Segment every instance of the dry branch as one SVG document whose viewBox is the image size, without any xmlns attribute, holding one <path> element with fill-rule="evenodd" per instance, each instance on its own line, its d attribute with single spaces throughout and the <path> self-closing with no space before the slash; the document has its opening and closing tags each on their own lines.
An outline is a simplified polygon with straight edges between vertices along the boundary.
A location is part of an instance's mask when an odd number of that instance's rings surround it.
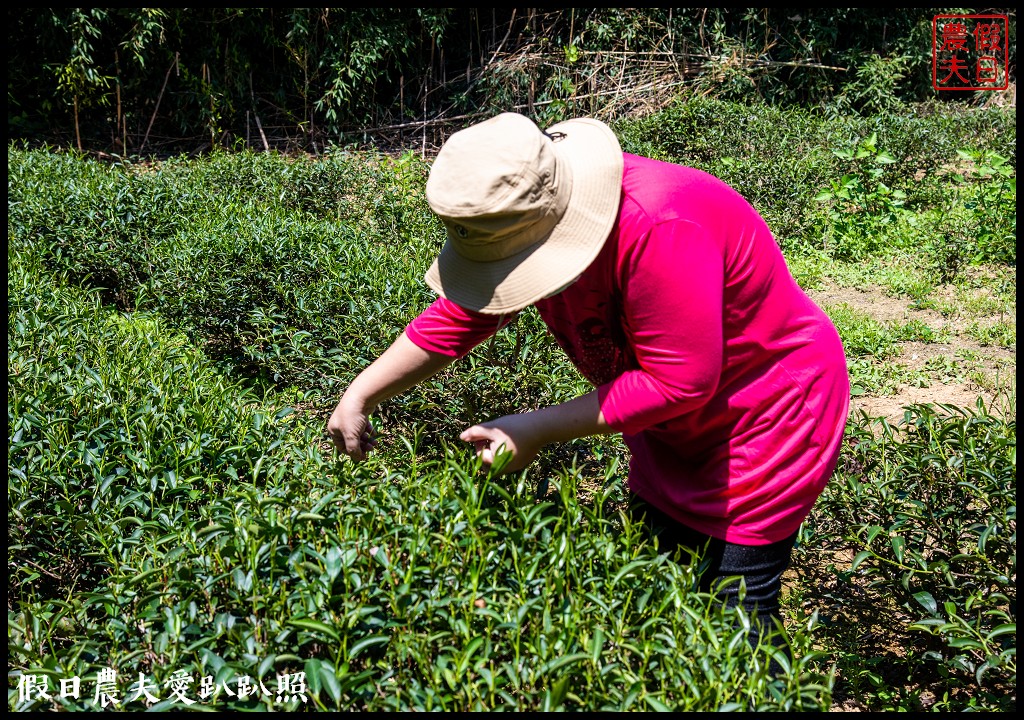
<svg viewBox="0 0 1024 720">
<path fill-rule="evenodd" d="M 168 69 L 152 115 L 142 142 L 139 147 L 140 153 L 145 146 L 148 140 L 150 132 L 157 115 L 171 72 L 178 62 L 179 54 L 176 52 L 171 64 Z"/>
</svg>

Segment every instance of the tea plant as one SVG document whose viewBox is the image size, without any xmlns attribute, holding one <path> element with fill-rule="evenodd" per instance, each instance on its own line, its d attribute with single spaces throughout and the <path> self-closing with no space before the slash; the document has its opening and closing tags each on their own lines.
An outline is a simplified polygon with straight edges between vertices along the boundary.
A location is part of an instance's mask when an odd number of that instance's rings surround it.
<svg viewBox="0 0 1024 720">
<path fill-rule="evenodd" d="M 1015 266 L 1016 252 L 1015 233 L 1016 207 L 1015 170 L 1008 158 L 991 149 L 983 150 L 965 149 L 958 152 L 960 157 L 970 162 L 972 168 L 967 175 L 955 175 L 966 188 L 961 198 L 972 219 L 971 225 L 973 245 L 968 252 L 973 261 L 1003 263 Z"/>
<path fill-rule="evenodd" d="M 136 682 L 142 672 L 159 697 L 152 709 L 180 708 L 182 682 L 199 709 L 488 710 L 827 710 L 837 694 L 856 694 L 869 709 L 1013 709 L 1015 694 L 1015 412 L 915 406 L 902 426 L 852 416 L 839 471 L 803 530 L 793 566 L 810 577 L 787 590 L 799 598 L 778 638 L 786 650 L 746 642 L 747 617 L 696 591 L 689 557 L 668 558 L 620 511 L 628 458 L 620 437 L 592 438 L 546 449 L 530 470 L 498 481 L 452 439 L 471 422 L 571 398 L 588 389 L 531 310 L 442 374 L 379 407 L 380 444 L 360 466 L 336 459 L 322 432 L 338 393 L 432 298 L 421 278 L 444 238 L 422 197 L 428 162 L 412 151 L 395 157 L 333 149 L 318 158 L 223 152 L 144 165 L 13 146 L 8 149 L 9 707 L 17 710 L 94 709 L 91 687 L 109 670 L 122 708 L 144 709 Z M 966 200 L 999 189 L 990 227 L 1010 228 L 1013 153 L 970 161 L 995 172 L 958 179 L 937 170 L 957 161 L 967 135 L 1004 142 L 1013 119 L 1003 112 L 842 118 L 701 99 L 620 128 L 624 146 L 723 174 L 766 211 L 801 282 L 874 283 L 943 310 L 934 263 L 945 189 L 957 186 L 962 219 L 982 222 Z M 945 362 L 914 374 L 894 361 L 901 343 L 951 341 L 946 332 L 917 321 L 880 322 L 847 305 L 826 306 L 846 346 L 855 391 L 883 393 L 958 371 Z M 988 240 L 984 257 L 965 251 L 953 308 L 998 342 L 1014 347 L 1015 270 Z M 856 215 L 879 239 L 814 200 L 816 192 L 857 163 Z M 822 250 L 819 229 L 839 221 L 857 264 Z M 833 154 L 837 138 L 871 138 L 876 153 L 845 158 Z M 49 700 L 32 692 L 76 675 L 87 692 Z M 882 182 L 892 193 L 867 203 Z M 900 163 L 877 162 L 883 147 Z"/>
<path fill-rule="evenodd" d="M 717 709 L 818 709 L 827 704 L 829 678 L 813 667 L 810 629 L 784 635 L 782 649 L 747 642 L 748 617 L 697 592 L 692 566 L 663 554 L 618 510 L 622 466 L 614 453 L 605 457 L 600 491 L 584 505 L 575 471 L 563 469 L 536 488 L 522 476 L 498 482 L 487 477 L 465 448 L 423 448 L 418 433 L 356 468 L 320 451 L 319 420 L 276 406 L 283 399 L 271 393 L 261 398 L 225 377 L 182 336 L 146 312 L 127 316 L 56 276 L 40 285 L 44 263 L 24 250 L 9 254 L 9 561 L 11 589 L 8 623 L 12 710 L 93 709 L 97 701 L 88 695 L 57 697 L 56 687 L 71 678 L 100 686 L 124 709 L 147 707 L 135 680 L 145 678 L 158 710 L 190 702 L 217 709 L 298 708 L 388 710 Z M 300 693 L 280 693 L 284 679 L 303 673 Z M 770 661 L 780 663 L 783 675 L 770 673 Z"/>
<path fill-rule="evenodd" d="M 855 555 L 841 575 L 850 588 L 863 587 L 868 594 L 858 602 L 870 604 L 874 623 L 892 622 L 906 628 L 904 654 L 915 659 L 914 681 L 937 697 L 936 707 L 1008 707 L 1014 702 L 1010 692 L 1016 681 L 1015 650 L 1015 496 L 1016 447 L 1015 422 L 997 419 L 981 403 L 976 409 L 925 405 L 909 406 L 903 423 L 895 427 L 882 420 L 852 426 L 849 449 L 837 478 L 815 508 L 822 525 L 816 529 L 824 547 L 841 547 L 840 536 Z M 890 653 L 888 648 L 871 646 L 868 652 Z"/>
</svg>

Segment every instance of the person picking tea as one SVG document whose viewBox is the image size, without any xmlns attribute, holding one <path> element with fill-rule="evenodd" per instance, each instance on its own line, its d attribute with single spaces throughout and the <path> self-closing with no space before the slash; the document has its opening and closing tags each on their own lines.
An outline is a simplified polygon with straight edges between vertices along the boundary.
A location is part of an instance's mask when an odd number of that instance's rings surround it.
<svg viewBox="0 0 1024 720">
<path fill-rule="evenodd" d="M 530 464 L 547 444 L 619 432 L 630 452 L 628 483 L 631 512 L 658 536 L 661 551 L 684 547 L 705 552 L 704 589 L 725 577 L 741 576 L 745 583 L 744 606 L 763 622 L 779 618 L 779 593 L 799 529 L 836 467 L 849 409 L 849 378 L 842 342 L 829 317 L 798 287 L 766 222 L 749 202 L 723 181 L 700 170 L 623 152 L 613 130 L 595 118 L 570 119 L 542 131 L 531 119 L 517 113 L 502 113 L 453 134 L 439 150 L 426 182 L 426 199 L 447 230 L 447 240 L 424 280 L 440 296 L 413 319 L 388 349 L 356 376 L 333 411 L 326 428 L 338 451 L 359 461 L 375 443 L 369 417 L 381 403 L 439 372 L 510 322 L 523 309 L 533 305 L 561 348 L 595 389 L 571 401 L 525 413 L 502 416 L 466 428 L 461 436 L 489 467 L 502 451 L 512 454 L 502 472 L 517 472 Z M 737 583 L 718 590 L 725 603 L 739 602 Z"/>
</svg>

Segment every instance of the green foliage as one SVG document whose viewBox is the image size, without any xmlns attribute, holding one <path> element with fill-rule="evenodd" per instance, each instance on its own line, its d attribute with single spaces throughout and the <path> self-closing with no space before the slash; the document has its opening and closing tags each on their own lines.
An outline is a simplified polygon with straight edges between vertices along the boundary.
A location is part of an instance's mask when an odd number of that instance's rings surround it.
<svg viewBox="0 0 1024 720">
<path fill-rule="evenodd" d="M 291 34 L 292 42 L 298 41 L 300 27 L 307 42 L 311 39 L 310 30 L 323 28 L 321 39 L 314 44 L 321 45 L 313 58 L 317 75 L 322 75 L 323 92 L 313 104 L 332 134 L 338 132 L 344 124 L 351 122 L 366 124 L 373 122 L 380 102 L 378 86 L 392 86 L 397 79 L 391 73 L 400 73 L 411 57 L 422 50 L 419 44 L 423 39 L 410 31 L 410 24 L 417 21 L 430 39 L 442 34 L 448 21 L 449 9 L 414 9 L 415 14 L 395 8 L 355 8 L 341 11 L 330 9 L 303 9 L 307 13 L 314 13 L 319 16 L 303 23 L 298 18 L 299 11 L 294 11 L 296 25 Z"/>
<path fill-rule="evenodd" d="M 259 153 L 221 154 L 200 163 L 181 158 L 148 170 L 64 158 L 53 165 L 43 161 L 45 153 L 29 153 L 12 165 L 11 215 L 19 230 L 12 238 L 12 245 L 39 247 L 46 266 L 82 285 L 102 290 L 104 298 L 126 310 L 156 309 L 206 348 L 209 355 L 272 383 L 326 387 L 337 382 L 336 367 L 360 366 L 369 354 L 381 350 L 424 302 L 425 292 L 418 282 L 437 243 L 437 224 L 418 192 L 410 192 L 409 182 L 422 187 L 424 166 L 407 156 L 393 172 L 378 172 L 393 163 L 385 157 L 358 164 L 341 152 L 316 162 L 302 159 L 290 162 Z M 337 357 L 337 348 L 368 334 L 379 339 L 375 347 L 361 348 L 359 357 Z M 410 246 L 399 275 L 389 255 L 395 245 Z"/>
<path fill-rule="evenodd" d="M 545 125 L 578 114 L 620 119 L 665 106 L 677 93 L 824 111 L 834 118 L 849 113 L 895 113 L 912 103 L 937 100 L 959 107 L 977 100 L 971 92 L 943 98 L 931 86 L 932 19 L 940 10 L 925 8 L 554 8 L 37 8 L 21 7 L 8 12 L 8 123 L 13 138 L 70 145 L 68 137 L 82 136 L 82 147 L 124 156 L 242 147 L 299 148 L 317 153 L 334 142 L 403 142 L 408 120 L 424 121 L 422 144 L 439 145 L 435 122 L 456 129 L 463 120 L 493 113 L 496 108 L 523 110 Z M 1008 65 L 1015 68 L 1015 24 L 1010 22 Z M 992 10 L 1013 17 L 1012 8 Z"/>
<path fill-rule="evenodd" d="M 917 319 L 903 324 L 891 321 L 884 323 L 874 319 L 869 314 L 846 303 L 828 304 L 823 307 L 834 324 L 841 338 L 846 355 L 851 382 L 851 394 L 855 396 L 870 393 L 874 395 L 887 395 L 902 385 L 927 386 L 927 380 L 922 374 L 908 371 L 900 366 L 887 362 L 897 355 L 899 343 L 909 341 L 930 342 L 936 339 L 935 331 Z"/>
<path fill-rule="evenodd" d="M 884 180 L 886 166 L 898 162 L 893 156 L 877 147 L 877 134 L 873 133 L 853 147 L 834 150 L 835 155 L 848 163 L 852 171 L 829 183 L 829 188 L 814 197 L 818 202 L 829 203 L 828 215 L 829 223 L 825 231 L 827 249 L 829 236 L 839 236 L 834 242 L 839 246 L 830 254 L 840 259 L 857 260 L 878 250 L 876 243 L 884 242 L 883 228 L 899 222 L 902 216 L 906 195 L 902 190 L 891 188 Z"/>
<path fill-rule="evenodd" d="M 828 117 L 810 111 L 696 98 L 680 101 L 664 111 L 643 118 L 614 124 L 626 151 L 697 167 L 720 177 L 741 192 L 762 213 L 787 255 L 822 254 L 834 260 L 855 261 L 895 251 L 918 254 L 926 244 L 936 265 L 943 265 L 940 239 L 954 217 L 964 217 L 964 241 L 957 244 L 964 249 L 966 263 L 1015 258 L 1006 245 L 1015 246 L 1015 241 L 1015 182 L 1015 116 L 1000 109 L 968 112 L 934 107 L 914 114 Z M 1007 158 L 997 173 L 965 179 L 963 189 L 950 183 L 949 168 L 959 166 L 966 147 L 999 148 L 998 156 Z M 983 204 L 976 195 L 984 187 L 989 194 Z"/>
<path fill-rule="evenodd" d="M 883 420 L 853 426 L 850 448 L 834 486 L 818 501 L 817 514 L 828 519 L 820 533 L 837 532 L 856 553 L 847 571 L 847 582 L 863 583 L 870 588 L 879 613 L 885 612 L 881 598 L 891 598 L 893 621 L 904 622 L 916 657 L 929 668 L 938 686 L 932 692 L 945 698 L 934 709 L 1009 709 L 1013 702 L 1004 692 L 1015 687 L 1015 631 L 1016 573 L 1015 497 L 1016 447 L 1015 422 L 999 420 L 979 404 L 977 410 L 927 405 L 908 406 L 903 424 L 895 428 Z M 952 700 L 963 688 L 969 688 L 970 703 Z"/>
<path fill-rule="evenodd" d="M 117 671 L 113 692 L 125 708 L 144 706 L 128 692 L 140 672 L 147 676 L 166 709 L 175 702 L 168 689 L 175 676 L 207 677 L 235 692 L 241 675 L 274 689 L 285 675 L 304 672 L 308 709 L 381 710 L 723 709 L 808 710 L 827 706 L 829 680 L 814 668 L 810 632 L 785 637 L 792 660 L 767 646 L 750 647 L 743 611 L 724 609 L 697 592 L 693 570 L 659 553 L 615 507 L 620 488 L 618 459 L 609 457 L 600 498 L 580 503 L 575 472 L 561 471 L 536 491 L 521 477 L 506 485 L 485 476 L 465 450 L 426 451 L 415 434 L 398 450 L 356 469 L 319 452 L 316 427 L 277 396 L 260 401 L 240 385 L 226 381 L 203 356 L 153 314 L 123 315 L 58 278 L 39 284 L 46 271 L 27 251 L 9 255 L 9 565 L 15 569 L 8 624 L 10 664 L 24 673 L 48 678 L 54 694 L 59 680 L 78 676 L 86 687 L 106 668 Z M 219 709 L 298 708 L 301 699 L 264 694 L 237 699 L 220 690 L 202 705 Z M 12 687 L 11 709 L 91 709 L 93 697 L 19 700 Z M 786 669 L 779 678 L 767 670 L 773 657 Z"/>
<path fill-rule="evenodd" d="M 895 353 L 895 345 L 901 339 L 899 335 L 892 327 L 874 319 L 867 313 L 853 307 L 846 303 L 835 304 L 824 308 L 837 328 L 848 356 L 856 357 L 871 356 L 883 359 L 892 357 Z"/>
<path fill-rule="evenodd" d="M 92 44 L 101 33 L 95 22 L 103 20 L 107 13 L 99 8 L 84 12 L 77 8 L 72 10 L 68 25 L 72 39 L 72 51 L 67 63 L 55 69 L 57 91 L 67 95 L 69 104 L 82 99 L 84 106 L 89 95 L 89 89 L 99 92 L 99 103 L 109 102 L 109 98 L 105 94 L 112 82 L 113 78 L 98 73 L 94 64 Z"/>
<path fill-rule="evenodd" d="M 211 494 L 220 494 L 226 480 L 247 472 L 256 483 L 266 454 L 280 446 L 282 434 L 274 418 L 256 408 L 253 397 L 219 376 L 182 336 L 170 333 L 158 317 L 146 314 L 126 316 L 100 304 L 98 295 L 87 296 L 67 288 L 64 282 L 37 283 L 45 271 L 31 256 L 15 251 L 9 255 L 8 415 L 9 437 L 9 558 L 18 568 L 16 584 L 22 597 L 65 598 L 74 588 L 89 585 L 125 559 L 141 535 L 141 520 L 154 521 L 153 527 L 169 527 L 170 519 L 195 510 Z M 108 535 L 109 528 L 117 528 L 117 537 Z"/>
<path fill-rule="evenodd" d="M 857 66 L 853 80 L 844 85 L 842 89 L 827 105 L 828 112 L 840 115 L 858 112 L 868 115 L 883 114 L 902 110 L 904 104 L 902 98 L 906 95 L 899 91 L 900 82 L 908 75 L 908 62 L 910 58 L 906 56 L 890 57 L 872 55 Z"/>
<path fill-rule="evenodd" d="M 977 247 L 972 249 L 970 259 L 976 262 L 991 262 L 1015 265 L 1016 255 L 1016 194 L 1015 167 L 1010 164 L 1010 159 L 993 150 L 968 150 L 957 152 L 961 157 L 971 162 L 973 168 L 966 177 L 957 175 L 969 189 L 965 194 L 964 204 L 969 213 L 972 238 Z"/>
<path fill-rule="evenodd" d="M 799 584 L 809 616 L 790 620 L 783 639 L 791 657 L 745 643 L 744 617 L 695 592 L 691 567 L 662 555 L 619 510 L 627 457 L 620 437 L 593 438 L 547 449 L 527 472 L 499 481 L 485 475 L 466 448 L 448 445 L 469 422 L 574 398 L 589 387 L 559 352 L 536 313 L 528 311 L 445 373 L 383 405 L 374 419 L 383 432 L 376 454 L 360 467 L 336 460 L 321 436 L 326 414 L 342 388 L 432 299 L 421 280 L 444 235 L 422 198 L 428 165 L 417 151 L 388 155 L 331 148 L 316 158 L 244 151 L 134 163 L 14 145 L 8 147 L 9 707 L 48 710 L 62 703 L 18 700 L 19 674 L 82 678 L 86 689 L 102 669 L 117 667 L 122 698 L 141 671 L 159 685 L 164 710 L 175 671 L 228 684 L 247 674 L 273 690 L 283 675 L 305 672 L 309 710 L 828 710 L 835 675 L 871 709 L 922 710 L 925 686 L 939 709 L 1012 709 L 1015 669 L 1015 423 L 983 412 L 913 408 L 901 429 L 853 418 L 839 471 L 802 533 L 796 566 L 806 572 L 808 558 L 825 580 Z M 998 262 L 1003 284 L 991 312 L 1014 309 L 1015 117 L 1006 111 L 935 108 L 912 115 L 842 116 L 703 98 L 616 126 L 627 150 L 699 166 L 727 179 L 763 210 L 802 280 L 838 273 L 841 253 L 864 259 L 849 271 L 925 301 L 946 265 L 963 281 L 972 262 Z M 953 361 L 936 361 L 916 376 L 893 362 L 901 342 L 944 339 L 921 321 L 882 323 L 839 303 L 828 307 L 846 346 L 855 393 L 967 373 Z M 241 701 L 222 692 L 210 703 L 218 709 L 293 709 L 302 701 L 260 694 Z M 842 618 L 866 607 L 899 657 L 865 640 L 863 619 Z M 1016 343 L 1010 316 L 976 326 L 991 342 Z M 962 228 L 960 261 L 942 255 L 943 228 Z M 70 709 L 92 708 L 92 696 L 62 701 Z M 644 32 L 621 11 L 621 32 Z M 831 185 L 849 197 L 813 198 Z M 781 677 L 767 674 L 772 657 L 785 666 Z"/>
</svg>

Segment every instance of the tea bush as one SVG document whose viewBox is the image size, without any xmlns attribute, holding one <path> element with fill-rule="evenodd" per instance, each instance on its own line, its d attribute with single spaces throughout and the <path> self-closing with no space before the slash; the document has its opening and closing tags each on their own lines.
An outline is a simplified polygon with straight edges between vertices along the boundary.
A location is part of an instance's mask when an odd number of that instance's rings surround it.
<svg viewBox="0 0 1024 720">
<path fill-rule="evenodd" d="M 254 378 L 274 383 L 324 386 L 329 369 L 347 365 L 329 354 L 352 337 L 378 338 L 377 344 L 359 348 L 368 354 L 381 351 L 385 338 L 394 335 L 424 302 L 425 293 L 414 279 L 421 277 L 435 234 L 424 203 L 398 172 L 381 172 L 374 162 L 358 162 L 340 152 L 316 163 L 306 158 L 290 161 L 252 153 L 220 154 L 202 162 L 179 159 L 154 168 L 102 164 L 69 158 L 37 175 L 39 154 L 30 153 L 12 167 L 11 215 L 20 229 L 15 244 L 40 247 L 47 267 L 84 286 L 103 289 L 103 297 L 126 310 L 156 310 L 206 348 L 213 359 L 229 361 Z M 401 255 L 406 263 L 395 262 L 391 250 L 399 244 L 409 250 Z M 376 306 L 363 311 L 363 305 L 380 288 Z M 422 185 L 422 173 L 406 172 Z"/>
<path fill-rule="evenodd" d="M 187 335 L 212 358 L 255 388 L 298 387 L 325 402 L 386 346 L 431 298 L 421 278 L 442 243 L 440 224 L 430 213 L 422 196 L 426 164 L 411 154 L 395 159 L 337 152 L 320 159 L 288 159 L 252 153 L 219 153 L 202 160 L 177 159 L 152 168 L 102 164 L 68 156 L 47 167 L 44 152 L 12 150 L 10 212 L 18 233 L 11 238 L 15 247 L 32 246 L 50 271 L 64 274 L 79 286 L 100 289 L 103 298 L 126 310 L 154 310 Z M 555 347 L 535 312 L 529 311 L 471 358 L 463 388 L 496 387 L 496 392 L 480 401 L 510 411 L 569 392 L 551 377 L 567 378 L 573 388 L 583 382 Z M 448 392 L 433 398 L 429 386 L 385 410 L 393 421 L 410 425 L 425 415 L 465 415 L 463 406 L 452 408 Z M 523 385 L 511 390 L 487 381 L 494 364 L 529 368 Z M 473 402 L 474 392 L 457 391 L 455 401 Z M 66 201 L 65 187 L 75 186 L 78 200 Z M 449 435 L 455 423 L 439 427 Z"/>
<path fill-rule="evenodd" d="M 248 677 L 261 688 L 302 671 L 308 684 L 300 697 L 320 708 L 380 710 L 553 709 L 812 709 L 826 701 L 827 678 L 811 667 L 810 635 L 793 638 L 784 678 L 768 673 L 775 650 L 747 643 L 748 618 L 696 592 L 692 570 L 657 552 L 616 509 L 618 459 L 608 459 L 602 495 L 587 505 L 578 500 L 576 475 L 562 471 L 540 495 L 522 479 L 498 483 L 480 475 L 480 464 L 463 450 L 423 451 L 417 438 L 356 468 L 321 454 L 316 426 L 286 407 L 277 411 L 222 375 L 180 335 L 146 312 L 126 316 L 56 277 L 40 286 L 43 267 L 24 251 L 14 251 L 9 278 L 9 565 L 14 569 L 8 629 L 11 664 L 51 680 L 97 677 L 112 669 L 133 680 L 142 672 L 162 698 L 155 710 L 183 701 L 164 690 L 179 678 L 207 678 L 219 694 L 202 699 L 218 708 L 298 707 L 300 698 L 258 691 L 250 698 L 227 695 L 235 678 Z M 45 709 L 51 704 L 40 696 L 20 701 L 12 688 L 13 709 Z M 131 688 L 112 680 L 121 707 L 132 708 Z M 91 699 L 62 697 L 56 705 L 88 710 Z"/>
<path fill-rule="evenodd" d="M 972 235 L 967 242 L 971 260 L 1016 261 L 1007 248 L 1007 218 L 1015 218 L 1015 116 L 1013 112 L 924 105 L 916 111 L 832 117 L 807 109 L 731 103 L 709 98 L 684 99 L 663 112 L 617 125 L 625 150 L 698 167 L 726 180 L 755 205 L 769 223 L 782 247 L 791 254 L 822 251 L 837 259 L 857 259 L 869 254 L 901 249 L 917 253 L 930 235 L 917 228 L 948 217 L 955 187 L 941 178 L 962 165 L 963 152 L 993 153 L 998 168 L 980 163 L 973 185 L 984 185 L 992 202 L 982 203 L 968 195 L 958 204 L 986 214 L 973 225 L 990 229 L 979 242 Z M 907 214 L 923 213 L 936 210 L 939 218 L 908 219 Z M 991 243 L 999 249 L 984 250 Z"/>
<path fill-rule="evenodd" d="M 816 507 L 814 515 L 822 524 L 810 523 L 821 549 L 848 547 L 855 555 L 842 575 L 845 583 L 866 585 L 875 622 L 896 624 L 906 629 L 910 654 L 928 670 L 917 669 L 918 678 L 929 676 L 940 699 L 937 708 L 1008 707 L 1016 680 L 1016 561 L 1015 508 L 1016 448 L 1015 421 L 998 420 L 980 402 L 977 408 L 924 405 L 908 406 L 903 423 L 896 427 L 878 418 L 855 425 L 839 473 Z M 880 649 L 860 646 L 860 654 Z"/>
<path fill-rule="evenodd" d="M 269 470 L 264 461 L 281 446 L 285 432 L 275 415 L 260 407 L 253 395 L 224 379 L 182 335 L 172 332 L 158 316 L 141 313 L 127 316 L 99 303 L 97 293 L 86 294 L 67 287 L 59 276 L 40 284 L 46 273 L 32 257 L 15 250 L 9 257 L 8 291 L 9 319 L 8 349 L 9 503 L 9 554 L 19 596 L 64 599 L 78 584 L 94 582 L 118 563 L 118 554 L 129 554 L 146 530 L 173 525 L 171 518 L 197 509 L 241 473 L 256 479 Z"/>
<path fill-rule="evenodd" d="M 242 152 L 137 165 L 11 145 L 8 149 L 9 708 L 95 708 L 93 697 L 22 697 L 19 677 L 34 676 L 43 685 L 76 676 L 88 683 L 117 668 L 113 686 L 129 709 L 144 707 L 130 692 L 142 672 L 161 696 L 156 709 L 181 706 L 175 687 L 217 709 L 473 710 L 826 710 L 838 675 L 873 709 L 921 710 L 930 691 L 941 709 L 1013 709 L 1015 680 L 1015 421 L 982 410 L 916 407 L 899 428 L 853 417 L 840 469 L 802 533 L 794 566 L 826 577 L 790 590 L 810 604 L 807 617 L 793 616 L 781 637 L 789 653 L 745 643 L 745 617 L 696 592 L 687 558 L 667 558 L 620 512 L 626 456 L 620 437 L 592 438 L 546 450 L 528 471 L 497 481 L 485 475 L 466 448 L 448 444 L 469 423 L 574 397 L 587 389 L 531 309 L 444 373 L 381 406 L 375 420 L 384 432 L 376 453 L 359 467 L 335 459 L 322 431 L 339 392 L 433 298 L 421 279 L 444 237 L 422 198 L 428 163 L 411 152 L 396 157 L 336 149 L 316 158 Z M 625 149 L 701 166 L 733 182 L 764 211 L 799 275 L 827 272 L 829 264 L 896 253 L 934 283 L 974 262 L 999 262 L 1012 276 L 1015 211 L 1015 120 L 1003 111 L 844 118 L 699 99 L 619 128 Z M 927 325 L 879 323 L 839 303 L 830 307 L 861 391 L 893 384 L 897 343 L 934 339 Z M 856 635 L 865 625 L 837 621 L 831 604 L 872 617 L 901 648 L 899 658 Z M 302 672 L 308 694 L 281 689 Z M 908 270 L 900 286 L 922 285 Z M 879 674 L 891 665 L 905 677 Z"/>
</svg>

